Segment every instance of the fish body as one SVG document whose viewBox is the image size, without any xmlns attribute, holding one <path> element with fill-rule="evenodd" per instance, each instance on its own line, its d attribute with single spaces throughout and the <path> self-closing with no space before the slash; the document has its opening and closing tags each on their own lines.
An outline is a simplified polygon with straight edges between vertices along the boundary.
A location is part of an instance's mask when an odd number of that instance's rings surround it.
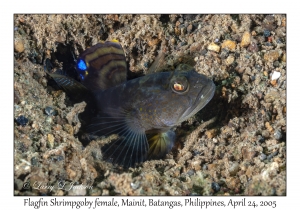
<svg viewBox="0 0 300 210">
<path fill-rule="evenodd" d="M 81 78 L 81 83 L 73 82 L 72 87 L 77 86 L 75 89 L 88 90 L 92 92 L 96 102 L 98 113 L 87 127 L 86 132 L 100 136 L 105 136 L 116 133 L 120 138 L 102 147 L 102 151 L 106 159 L 114 163 L 128 167 L 144 161 L 148 159 L 156 159 L 163 158 L 173 147 L 175 140 L 175 135 L 173 128 L 194 115 L 206 105 L 214 95 L 215 87 L 214 83 L 206 76 L 198 73 L 192 68 L 186 71 L 180 69 L 170 72 L 165 72 L 155 73 L 127 81 L 126 78 L 126 65 L 124 53 L 119 44 L 114 42 L 106 42 L 90 48 L 81 54 L 77 60 L 77 70 Z M 61 75 L 59 79 L 54 77 L 58 84 L 67 83 L 72 83 L 72 79 Z"/>
</svg>

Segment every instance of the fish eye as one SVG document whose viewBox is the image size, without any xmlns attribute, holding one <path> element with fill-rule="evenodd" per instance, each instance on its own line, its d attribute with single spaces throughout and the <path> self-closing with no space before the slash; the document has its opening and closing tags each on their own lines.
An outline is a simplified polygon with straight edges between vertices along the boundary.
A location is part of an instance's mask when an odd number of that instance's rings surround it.
<svg viewBox="0 0 300 210">
<path fill-rule="evenodd" d="M 186 88 L 183 87 L 185 86 L 176 82 L 173 84 L 173 86 L 174 90 L 178 91 L 182 91 Z"/>
<path fill-rule="evenodd" d="M 180 94 L 186 93 L 189 89 L 189 84 L 187 78 L 183 76 L 176 76 L 171 79 L 171 88 L 173 92 Z"/>
</svg>

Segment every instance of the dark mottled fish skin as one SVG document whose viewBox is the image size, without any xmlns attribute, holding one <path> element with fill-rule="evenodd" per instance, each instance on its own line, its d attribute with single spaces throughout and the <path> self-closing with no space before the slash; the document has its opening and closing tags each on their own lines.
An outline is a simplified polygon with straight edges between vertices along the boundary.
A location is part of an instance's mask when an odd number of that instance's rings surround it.
<svg viewBox="0 0 300 210">
<path fill-rule="evenodd" d="M 79 56 L 77 63 L 81 62 L 82 65 L 78 69 L 78 73 L 82 75 L 82 84 L 74 83 L 74 89 L 88 89 L 93 92 L 98 110 L 98 114 L 87 127 L 85 131 L 92 135 L 105 136 L 112 134 L 118 134 L 119 138 L 105 145 L 102 150 L 105 159 L 128 168 L 149 159 L 159 159 L 164 157 L 173 147 L 175 140 L 175 135 L 173 128 L 194 115 L 206 105 L 214 95 L 215 87 L 214 82 L 204 75 L 198 73 L 193 69 L 187 66 L 184 70 L 178 69 L 172 72 L 153 73 L 142 77 L 127 81 L 124 73 L 125 57 L 122 58 L 123 52 L 120 48 L 118 43 L 106 42 L 88 49 Z M 59 79 L 54 79 L 62 86 L 63 81 L 70 84 L 70 77 L 64 80 L 62 75 Z M 108 64 L 116 62 L 116 65 Z"/>
</svg>

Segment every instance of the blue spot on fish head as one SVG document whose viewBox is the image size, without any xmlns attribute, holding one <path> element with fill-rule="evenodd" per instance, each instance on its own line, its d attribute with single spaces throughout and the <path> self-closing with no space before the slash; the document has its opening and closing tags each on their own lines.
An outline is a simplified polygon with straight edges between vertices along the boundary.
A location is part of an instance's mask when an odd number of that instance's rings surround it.
<svg viewBox="0 0 300 210">
<path fill-rule="evenodd" d="M 87 70 L 87 66 L 84 60 L 80 59 L 77 63 L 77 67 L 78 69 L 83 71 Z"/>
</svg>

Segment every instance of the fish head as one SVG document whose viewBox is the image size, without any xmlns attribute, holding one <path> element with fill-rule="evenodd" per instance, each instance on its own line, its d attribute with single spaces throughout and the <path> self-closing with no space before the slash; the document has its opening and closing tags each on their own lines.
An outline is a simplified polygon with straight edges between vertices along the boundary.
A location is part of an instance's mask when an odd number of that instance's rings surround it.
<svg viewBox="0 0 300 210">
<path fill-rule="evenodd" d="M 157 73 L 136 79 L 129 82 L 126 86 L 126 92 L 123 96 L 122 101 L 124 105 L 126 104 L 135 110 L 134 114 L 131 115 L 133 120 L 140 122 L 135 124 L 140 124 L 144 131 L 164 131 L 178 125 L 194 115 L 200 110 L 210 101 L 214 94 L 215 88 L 213 81 L 206 76 L 198 73 L 194 70 L 187 71 L 178 71 Z"/>
<path fill-rule="evenodd" d="M 160 116 L 168 125 L 172 126 L 177 125 L 186 120 L 194 115 L 199 111 L 210 101 L 214 94 L 215 90 L 215 86 L 212 80 L 206 76 L 198 73 L 194 70 L 190 70 L 188 71 L 176 71 L 170 76 L 168 84 L 169 92 L 169 96 L 164 98 L 163 104 L 168 108 L 164 108 L 164 113 L 162 111 Z"/>
<path fill-rule="evenodd" d="M 186 98 L 187 97 L 189 102 L 186 106 L 186 110 L 178 120 L 179 124 L 180 123 L 186 120 L 194 115 L 199 111 L 211 100 L 214 95 L 215 91 L 215 85 L 211 79 L 210 79 L 206 76 L 202 74 L 197 73 L 195 70 L 191 70 L 186 73 L 185 77 L 186 77 L 189 84 L 189 88 L 186 94 Z"/>
</svg>

